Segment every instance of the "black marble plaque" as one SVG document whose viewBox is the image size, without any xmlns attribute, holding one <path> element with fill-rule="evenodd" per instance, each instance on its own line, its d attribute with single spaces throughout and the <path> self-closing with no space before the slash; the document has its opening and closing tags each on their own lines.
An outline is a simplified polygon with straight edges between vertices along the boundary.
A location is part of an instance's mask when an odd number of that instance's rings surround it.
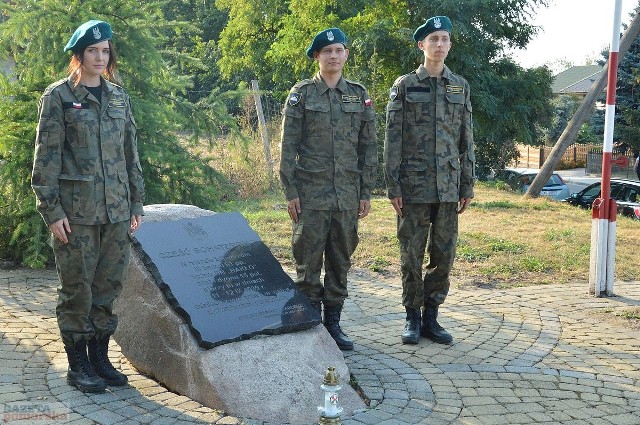
<svg viewBox="0 0 640 425">
<path fill-rule="evenodd" d="M 279 263 L 240 213 L 219 213 L 211 216 L 159 222 L 147 222 L 135 233 L 134 247 L 143 260 L 170 304 L 180 316 L 185 319 L 202 348 L 210 348 L 221 344 L 247 339 L 258 334 L 280 334 L 309 328 L 320 323 L 320 317 L 310 305 L 308 300 L 296 287 L 294 282 L 283 270 Z"/>
</svg>

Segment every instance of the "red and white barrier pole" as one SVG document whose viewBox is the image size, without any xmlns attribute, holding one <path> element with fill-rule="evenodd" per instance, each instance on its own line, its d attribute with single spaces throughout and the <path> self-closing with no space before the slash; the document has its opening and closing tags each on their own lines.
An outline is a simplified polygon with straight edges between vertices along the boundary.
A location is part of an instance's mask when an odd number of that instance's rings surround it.
<svg viewBox="0 0 640 425">
<path fill-rule="evenodd" d="M 602 170 L 601 197 L 594 200 L 592 218 L 590 271 L 589 275 L 590 283 L 590 293 L 600 297 L 602 293 L 613 296 L 614 266 L 616 223 L 616 206 L 615 201 L 610 199 L 611 162 L 612 158 L 616 90 L 621 22 L 621 6 L 622 0 L 615 0 L 615 6 L 608 66 L 608 77 L 604 135 Z"/>
</svg>

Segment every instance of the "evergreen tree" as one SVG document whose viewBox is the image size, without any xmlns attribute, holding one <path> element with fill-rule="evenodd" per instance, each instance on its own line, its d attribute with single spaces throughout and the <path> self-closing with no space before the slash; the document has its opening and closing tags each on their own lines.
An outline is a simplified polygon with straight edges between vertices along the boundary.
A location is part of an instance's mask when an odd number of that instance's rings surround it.
<svg viewBox="0 0 640 425">
<path fill-rule="evenodd" d="M 188 26 L 184 23 L 166 20 L 162 12 L 163 2 L 123 0 L 100 1 L 94 0 L 74 1 L 42 0 L 37 2 L 7 1 L 0 2 L 0 64 L 16 63 L 5 74 L 0 73 L 0 121 L 3 129 L 0 136 L 0 257 L 17 259 L 25 265 L 41 267 L 50 259 L 50 251 L 45 245 L 49 232 L 35 210 L 35 198 L 30 188 L 30 176 L 39 96 L 50 83 L 67 76 L 65 71 L 70 57 L 62 49 L 77 26 L 91 19 L 104 19 L 112 24 L 119 65 L 119 75 L 131 98 L 138 130 L 139 151 L 145 177 L 148 203 L 185 203 L 213 209 L 218 201 L 229 196 L 232 189 L 222 176 L 207 165 L 208 158 L 191 153 L 178 138 L 179 131 L 189 130 L 191 147 L 219 128 L 234 129 L 234 121 L 227 113 L 219 94 L 213 89 L 194 104 L 187 99 L 187 91 L 192 85 L 191 76 L 179 73 L 175 51 L 160 50 L 168 35 Z M 180 60 L 191 60 L 183 55 Z"/>
</svg>

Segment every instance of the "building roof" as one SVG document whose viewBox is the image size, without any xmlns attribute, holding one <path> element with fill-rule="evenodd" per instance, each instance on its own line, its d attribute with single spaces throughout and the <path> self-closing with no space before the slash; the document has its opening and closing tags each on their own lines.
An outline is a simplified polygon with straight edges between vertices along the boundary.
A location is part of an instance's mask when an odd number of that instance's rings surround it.
<svg viewBox="0 0 640 425">
<path fill-rule="evenodd" d="M 555 94 L 579 94 L 586 95 L 593 83 L 603 71 L 603 67 L 598 65 L 587 65 L 583 66 L 574 66 L 556 75 L 552 84 L 552 92 Z"/>
</svg>

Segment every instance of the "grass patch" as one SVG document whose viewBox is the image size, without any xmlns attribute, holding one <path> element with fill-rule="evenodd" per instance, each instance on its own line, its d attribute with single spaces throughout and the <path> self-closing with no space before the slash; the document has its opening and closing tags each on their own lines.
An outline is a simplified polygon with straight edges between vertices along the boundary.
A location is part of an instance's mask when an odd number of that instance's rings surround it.
<svg viewBox="0 0 640 425">
<path fill-rule="evenodd" d="M 376 256 L 371 262 L 368 267 L 370 271 L 377 272 L 381 272 L 386 271 L 386 267 L 390 265 L 390 264 L 385 258 L 380 256 Z"/>
<path fill-rule="evenodd" d="M 527 198 L 490 187 L 479 186 L 476 190 L 476 196 L 468 211 L 461 215 L 456 260 L 452 273 L 452 284 L 462 286 L 469 284 L 504 288 L 537 284 L 564 283 L 578 281 L 588 284 L 591 228 L 590 212 L 557 202 Z M 353 257 L 353 267 L 400 277 L 399 254 L 396 233 L 396 217 L 387 198 L 377 197 L 372 200 L 372 211 L 369 216 L 359 222 L 360 243 Z M 224 211 L 240 211 L 283 265 L 289 267 L 294 265 L 291 253 L 291 225 L 282 195 L 268 194 L 260 198 L 236 201 L 225 206 Z M 640 245 L 640 222 L 621 218 L 617 220 L 616 279 L 636 280 L 640 274 L 640 267 L 634 247 Z M 487 205 L 504 207 L 486 208 Z"/>
<path fill-rule="evenodd" d="M 546 238 L 550 241 L 556 241 L 569 240 L 575 235 L 575 231 L 572 229 L 557 229 L 553 228 L 548 230 L 546 234 Z"/>
<path fill-rule="evenodd" d="M 630 320 L 640 320 L 640 308 L 633 308 L 635 309 L 624 310 L 616 313 L 616 315 L 625 319 Z"/>
<path fill-rule="evenodd" d="M 459 233 L 456 258 L 451 277 L 452 284 L 460 286 L 471 285 L 502 288 L 552 283 L 583 282 L 587 288 L 591 242 L 591 212 L 545 198 L 530 198 L 506 189 L 497 184 L 479 182 L 475 189 L 475 197 L 467 211 L 459 217 Z M 294 266 L 291 250 L 291 222 L 286 211 L 286 203 L 277 183 L 262 176 L 258 169 L 264 169 L 264 160 L 254 159 L 263 154 L 261 141 L 248 146 L 229 143 L 216 147 L 216 161 L 238 184 L 238 197 L 222 205 L 222 211 L 240 211 L 285 268 Z M 399 278 L 400 271 L 395 212 L 383 194 L 373 198 L 371 214 L 359 222 L 360 242 L 352 258 L 354 267 Z M 617 222 L 615 278 L 627 281 L 637 280 L 640 273 L 636 247 L 640 245 L 640 222 L 619 216 Z M 273 142 L 272 153 L 277 166 L 277 143 Z M 240 164 L 238 157 L 245 155 L 249 160 Z"/>
<path fill-rule="evenodd" d="M 504 209 L 516 209 L 522 207 L 514 202 L 506 200 L 501 200 L 499 201 L 480 202 L 474 207 L 487 210 Z"/>
</svg>

